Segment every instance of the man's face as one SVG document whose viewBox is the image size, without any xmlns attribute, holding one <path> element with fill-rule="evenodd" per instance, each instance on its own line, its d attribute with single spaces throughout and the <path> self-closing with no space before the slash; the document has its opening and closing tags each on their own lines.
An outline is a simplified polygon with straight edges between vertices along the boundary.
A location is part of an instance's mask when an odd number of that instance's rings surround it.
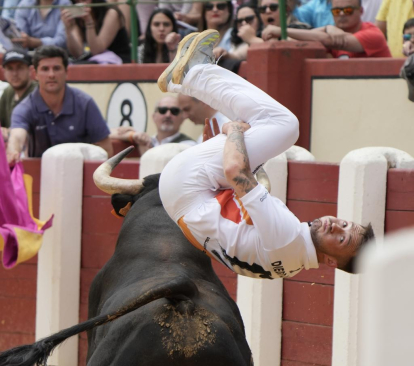
<svg viewBox="0 0 414 366">
<path fill-rule="evenodd" d="M 334 17 L 335 25 L 339 28 L 345 31 L 356 27 L 361 21 L 361 16 L 363 12 L 362 8 L 359 4 L 359 0 L 332 0 L 332 9 L 338 8 L 342 8 L 345 10 L 341 10 L 337 16 L 332 16 Z M 349 12 L 353 14 L 347 13 L 349 8 Z"/>
<path fill-rule="evenodd" d="M 199 125 L 204 125 L 204 120 L 206 116 L 202 112 L 202 106 L 200 102 L 189 96 L 184 95 L 180 94 L 178 98 L 179 105 L 183 113 L 183 119 L 187 118 L 191 120 L 194 124 Z"/>
<path fill-rule="evenodd" d="M 8 62 L 4 67 L 4 75 L 7 82 L 11 85 L 14 90 L 20 90 L 25 88 L 28 84 L 30 80 L 30 69 L 28 65 L 22 62 L 18 61 Z"/>
<path fill-rule="evenodd" d="M 67 71 L 64 66 L 62 58 L 58 57 L 53 57 L 40 60 L 36 72 L 36 78 L 39 83 L 39 90 L 48 93 L 58 93 L 65 88 L 66 79 L 67 75 Z"/>
<path fill-rule="evenodd" d="M 178 132 L 181 125 L 184 120 L 183 114 L 178 104 L 177 98 L 173 97 L 164 97 L 158 104 L 157 110 L 153 113 L 153 120 L 157 128 L 157 131 L 166 133 L 170 136 Z M 179 111 L 178 115 L 174 115 L 173 112 L 176 112 Z M 163 115 L 162 112 L 166 112 Z M 173 113 L 171 110 L 172 107 Z"/>
<path fill-rule="evenodd" d="M 325 216 L 313 221 L 311 227 L 311 236 L 315 247 L 318 251 L 336 258 L 339 265 L 346 262 L 354 256 L 361 242 L 364 229 L 359 225 L 350 221 L 339 219 L 332 216 Z"/>
</svg>

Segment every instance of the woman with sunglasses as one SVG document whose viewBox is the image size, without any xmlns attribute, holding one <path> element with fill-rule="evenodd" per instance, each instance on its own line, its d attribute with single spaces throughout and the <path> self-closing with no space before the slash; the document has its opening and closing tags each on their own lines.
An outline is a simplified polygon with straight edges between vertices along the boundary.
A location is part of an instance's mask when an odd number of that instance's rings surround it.
<svg viewBox="0 0 414 366">
<path fill-rule="evenodd" d="M 203 2 L 202 20 L 203 22 L 202 26 L 202 30 L 214 29 L 218 31 L 220 35 L 220 42 L 216 47 L 222 49 L 228 52 L 231 46 L 231 27 L 233 16 L 233 6 L 231 1 L 219 2 L 221 1 Z"/>
<path fill-rule="evenodd" d="M 222 57 L 238 59 L 239 60 L 246 60 L 248 48 L 252 43 L 262 43 L 261 32 L 263 29 L 263 24 L 256 8 L 248 3 L 240 6 L 237 10 L 231 33 L 231 48 L 228 53 L 224 53 Z"/>
<path fill-rule="evenodd" d="M 177 32 L 177 25 L 173 13 L 167 9 L 156 9 L 151 15 L 146 29 L 144 42 L 138 48 L 138 63 L 169 63 L 175 57 L 177 45 L 181 38 L 181 37 Z"/>
<path fill-rule="evenodd" d="M 265 28 L 268 25 L 273 25 L 280 26 L 280 19 L 279 4 L 278 0 L 262 0 L 258 9 L 262 21 Z M 300 22 L 293 14 L 298 4 L 298 0 L 287 0 L 286 5 L 287 22 L 287 26 L 290 27 L 305 29 L 310 29 L 311 27 L 306 23 Z"/>
</svg>

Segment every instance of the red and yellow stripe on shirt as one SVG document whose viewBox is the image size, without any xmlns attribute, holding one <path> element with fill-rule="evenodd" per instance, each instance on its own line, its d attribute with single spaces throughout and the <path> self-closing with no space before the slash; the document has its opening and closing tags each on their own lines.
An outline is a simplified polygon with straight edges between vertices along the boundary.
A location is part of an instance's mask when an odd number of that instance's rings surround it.
<svg viewBox="0 0 414 366">
<path fill-rule="evenodd" d="M 221 207 L 221 211 L 220 213 L 222 217 L 231 221 L 238 225 L 243 219 L 248 225 L 254 225 L 250 217 L 238 196 L 234 192 L 233 190 L 224 190 L 217 194 L 216 198 Z M 190 229 L 184 221 L 184 216 L 178 220 L 178 224 L 184 234 L 191 244 L 206 254 L 211 258 L 216 259 L 215 257 L 205 250 L 202 244 L 198 242 L 192 233 Z"/>
</svg>

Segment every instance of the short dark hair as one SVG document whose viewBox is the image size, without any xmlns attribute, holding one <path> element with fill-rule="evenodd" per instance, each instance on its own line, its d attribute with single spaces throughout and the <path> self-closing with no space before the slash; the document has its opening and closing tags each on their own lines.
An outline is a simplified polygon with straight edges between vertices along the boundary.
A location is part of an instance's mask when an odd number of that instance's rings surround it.
<svg viewBox="0 0 414 366">
<path fill-rule="evenodd" d="M 62 62 L 65 68 L 66 69 L 67 69 L 68 63 L 68 55 L 66 51 L 62 48 L 56 46 L 50 45 L 46 45 L 48 46 L 41 46 L 36 49 L 32 59 L 35 70 L 37 70 L 39 63 L 42 59 L 58 57 L 62 59 Z"/>
<path fill-rule="evenodd" d="M 375 237 L 373 229 L 371 223 L 370 223 L 366 226 L 361 226 L 363 229 L 362 238 L 360 243 L 356 251 L 356 254 L 346 263 L 338 268 L 346 272 L 355 274 L 356 272 L 357 274 L 356 268 L 356 264 L 357 258 L 360 252 L 362 247 L 366 245 L 365 244 L 371 240 L 375 239 Z"/>
<path fill-rule="evenodd" d="M 407 20 L 404 25 L 403 30 L 403 35 L 405 31 L 410 28 L 414 27 L 414 18 L 410 18 L 412 19 Z"/>
</svg>

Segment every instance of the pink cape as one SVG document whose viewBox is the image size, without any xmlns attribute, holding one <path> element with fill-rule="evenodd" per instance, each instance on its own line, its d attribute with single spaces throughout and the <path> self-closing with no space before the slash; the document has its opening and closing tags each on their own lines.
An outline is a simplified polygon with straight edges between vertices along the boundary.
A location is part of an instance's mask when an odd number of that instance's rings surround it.
<svg viewBox="0 0 414 366">
<path fill-rule="evenodd" d="M 3 140 L 0 135 L 0 244 L 0 251 L 3 251 L 3 266 L 6 268 L 12 268 L 18 264 L 31 258 L 36 255 L 42 245 L 43 232 L 47 229 L 52 226 L 53 216 L 47 221 L 43 222 L 33 217 L 32 210 L 32 191 L 31 189 L 32 177 L 24 174 L 23 164 L 20 162 L 15 165 L 11 172 L 7 161 L 5 148 Z"/>
</svg>

